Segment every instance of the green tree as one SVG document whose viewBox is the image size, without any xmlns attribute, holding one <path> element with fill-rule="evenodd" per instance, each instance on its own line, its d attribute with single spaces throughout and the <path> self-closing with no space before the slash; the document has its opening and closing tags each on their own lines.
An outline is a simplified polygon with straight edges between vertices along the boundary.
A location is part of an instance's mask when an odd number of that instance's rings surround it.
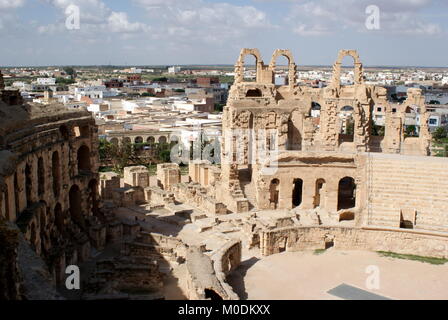
<svg viewBox="0 0 448 320">
<path fill-rule="evenodd" d="M 406 127 L 406 131 L 405 132 L 406 136 L 410 137 L 418 135 L 417 134 L 417 129 L 415 125 L 410 125 Z"/>
<path fill-rule="evenodd" d="M 433 133 L 432 135 L 433 139 L 437 142 L 439 142 L 443 139 L 447 138 L 447 131 L 445 127 L 438 127 Z"/>
</svg>

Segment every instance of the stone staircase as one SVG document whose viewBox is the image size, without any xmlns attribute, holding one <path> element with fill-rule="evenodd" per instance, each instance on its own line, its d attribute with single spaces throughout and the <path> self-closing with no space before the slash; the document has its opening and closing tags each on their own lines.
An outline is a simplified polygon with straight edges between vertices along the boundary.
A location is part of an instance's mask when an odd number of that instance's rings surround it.
<svg viewBox="0 0 448 320">
<path fill-rule="evenodd" d="M 379 154 L 370 154 L 369 174 L 369 224 L 379 226 L 400 227 L 400 210 L 415 210 L 417 214 L 415 229 L 421 229 L 439 231 L 448 231 L 448 159 L 431 157 L 402 156 Z"/>
</svg>

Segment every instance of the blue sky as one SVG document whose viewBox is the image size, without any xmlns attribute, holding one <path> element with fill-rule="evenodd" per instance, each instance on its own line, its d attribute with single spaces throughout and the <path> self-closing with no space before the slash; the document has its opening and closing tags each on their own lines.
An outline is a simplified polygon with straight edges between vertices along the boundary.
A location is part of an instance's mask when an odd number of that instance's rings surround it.
<svg viewBox="0 0 448 320">
<path fill-rule="evenodd" d="M 269 62 L 272 52 L 277 48 L 291 49 L 298 65 L 329 65 L 333 63 L 340 49 L 357 49 L 365 65 L 389 65 L 448 66 L 448 1 L 442 0 L 209 0 L 0 0 L 0 65 L 89 65 L 98 64 L 137 65 L 202 64 L 234 64 L 242 47 L 260 48 L 265 62 Z M 80 8 L 80 30 L 70 30 L 66 28 L 66 9 L 70 4 Z M 364 25 L 368 15 L 365 11 L 370 4 L 379 7 L 380 30 L 370 30 Z"/>
</svg>

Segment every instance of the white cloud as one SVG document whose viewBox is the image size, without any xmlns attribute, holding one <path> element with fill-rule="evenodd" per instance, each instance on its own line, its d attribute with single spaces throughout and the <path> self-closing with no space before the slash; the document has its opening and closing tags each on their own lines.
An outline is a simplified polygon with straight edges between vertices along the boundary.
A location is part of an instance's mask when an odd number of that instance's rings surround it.
<svg viewBox="0 0 448 320">
<path fill-rule="evenodd" d="M 433 4 L 434 0 L 378 0 L 374 1 L 368 0 L 302 0 L 300 1 L 292 1 L 292 9 L 286 20 L 292 27 L 295 33 L 304 36 L 310 35 L 315 36 L 331 34 L 343 30 L 353 30 L 359 32 L 370 32 L 365 26 L 367 15 L 365 11 L 368 6 L 373 4 L 379 7 L 380 11 L 380 15 L 381 29 L 377 32 L 383 32 L 387 34 L 410 35 L 438 35 L 444 32 L 441 26 L 427 21 L 422 17 L 421 12 L 428 7 Z"/>
<path fill-rule="evenodd" d="M 145 32 L 151 29 L 144 23 L 130 21 L 126 12 L 116 12 L 112 10 L 101 0 L 44 0 L 49 4 L 60 10 L 61 17 L 60 21 L 54 24 L 39 27 L 38 30 L 40 33 L 44 33 L 48 32 L 52 33 L 56 32 L 67 31 L 64 27 L 65 23 L 65 11 L 68 6 L 73 5 L 78 6 L 80 10 L 80 33 L 87 34 L 95 34 L 99 32 L 116 33 L 130 33 Z"/>
<path fill-rule="evenodd" d="M 0 10 L 3 9 L 12 9 L 21 7 L 25 4 L 25 0 L 0 0 Z"/>
</svg>

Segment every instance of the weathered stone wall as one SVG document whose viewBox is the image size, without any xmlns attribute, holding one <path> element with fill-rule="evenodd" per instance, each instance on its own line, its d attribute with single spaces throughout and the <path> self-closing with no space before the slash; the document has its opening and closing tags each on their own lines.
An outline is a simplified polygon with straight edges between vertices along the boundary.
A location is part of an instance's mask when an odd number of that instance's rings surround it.
<svg viewBox="0 0 448 320">
<path fill-rule="evenodd" d="M 323 249 L 330 247 L 342 250 L 353 250 L 386 251 L 404 254 L 411 254 L 431 257 L 448 258 L 448 237 L 446 234 L 414 231 L 410 230 L 381 228 L 355 228 L 333 227 L 322 227 L 291 227 L 269 230 L 265 230 L 260 233 L 260 245 L 261 253 L 266 256 L 286 251 L 293 251 Z"/>
<path fill-rule="evenodd" d="M 90 254 L 89 228 L 96 226 L 99 222 L 97 217 L 99 213 L 98 176 L 98 137 L 95 122 L 90 113 L 85 110 L 68 110 L 62 104 L 39 105 L 33 104 L 13 105 L 0 102 L 0 216 L 11 222 L 16 222 L 33 249 L 46 260 L 51 272 L 56 274 L 56 278 L 60 279 L 67 263 L 73 264 L 85 260 Z"/>
</svg>

